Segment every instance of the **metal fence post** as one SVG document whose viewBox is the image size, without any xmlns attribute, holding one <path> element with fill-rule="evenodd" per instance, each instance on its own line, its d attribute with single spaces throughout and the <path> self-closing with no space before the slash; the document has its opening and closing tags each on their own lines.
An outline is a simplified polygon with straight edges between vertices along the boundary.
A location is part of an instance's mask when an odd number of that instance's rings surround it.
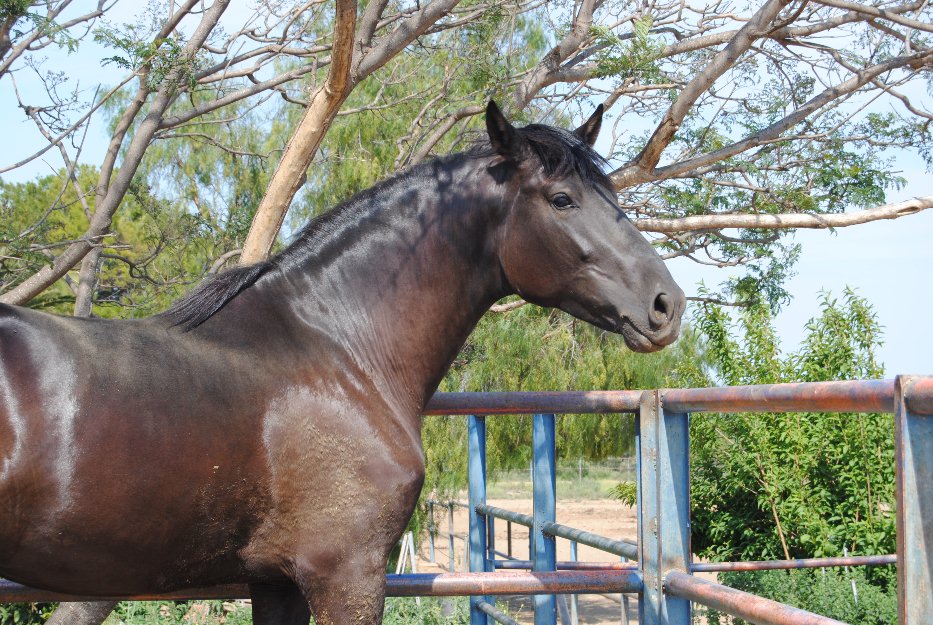
<svg viewBox="0 0 933 625">
<path fill-rule="evenodd" d="M 670 569 L 690 573 L 689 480 L 689 419 L 686 413 L 664 412 L 659 390 L 643 392 L 636 421 L 636 444 L 638 456 L 638 501 L 639 565 L 644 581 L 644 590 L 639 601 L 639 621 L 641 625 L 691 625 L 690 601 L 665 595 L 663 589 L 664 577 Z"/>
<path fill-rule="evenodd" d="M 455 547 L 454 524 L 454 506 L 452 501 L 447 503 L 448 513 L 448 537 L 449 559 L 449 572 L 455 572 Z"/>
<path fill-rule="evenodd" d="M 437 527 L 434 514 L 434 502 L 429 500 L 429 523 L 428 527 L 429 533 L 429 545 L 430 563 L 436 563 L 435 544 L 435 537 L 437 533 Z"/>
<path fill-rule="evenodd" d="M 477 506 L 486 503 L 486 434 L 484 417 L 471 416 L 468 419 L 468 480 L 469 502 L 469 570 L 473 572 L 482 572 L 491 571 L 487 557 L 487 536 L 486 517 L 477 513 Z M 487 614 L 479 609 L 478 604 L 483 601 L 495 606 L 494 597 L 470 596 L 470 625 L 487 625 Z"/>
<path fill-rule="evenodd" d="M 928 396 L 924 401 L 912 402 L 911 392 L 918 379 L 912 376 L 897 376 L 895 386 L 895 432 L 897 563 L 898 621 L 900 625 L 919 625 L 933 622 L 933 491 L 933 403 Z"/>
<path fill-rule="evenodd" d="M 555 537 L 544 534 L 542 530 L 545 523 L 556 521 L 556 432 L 554 414 L 535 414 L 533 418 L 533 509 L 534 527 L 532 531 L 534 547 L 533 571 L 556 571 Z M 556 601 L 554 595 L 536 595 L 534 599 L 535 613 L 535 625 L 556 625 Z"/>
</svg>

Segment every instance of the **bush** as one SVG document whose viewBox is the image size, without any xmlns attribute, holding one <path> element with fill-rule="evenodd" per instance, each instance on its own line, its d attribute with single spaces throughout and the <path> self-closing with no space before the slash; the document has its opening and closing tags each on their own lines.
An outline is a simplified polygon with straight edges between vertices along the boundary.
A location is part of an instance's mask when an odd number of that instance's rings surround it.
<svg viewBox="0 0 933 625">
<path fill-rule="evenodd" d="M 31 625 L 43 623 L 52 613 L 57 605 L 54 603 L 15 603 L 11 604 L 0 604 L 0 625 Z"/>
<path fill-rule="evenodd" d="M 886 586 L 870 581 L 866 576 L 868 569 L 864 567 L 852 567 L 847 570 L 840 568 L 720 573 L 720 581 L 725 585 L 832 618 L 854 625 L 897 625 L 896 586 L 892 584 Z M 709 625 L 746 624 L 743 619 L 734 619 L 710 609 L 707 615 Z M 853 581 L 857 592 L 857 602 L 853 593 Z"/>
</svg>

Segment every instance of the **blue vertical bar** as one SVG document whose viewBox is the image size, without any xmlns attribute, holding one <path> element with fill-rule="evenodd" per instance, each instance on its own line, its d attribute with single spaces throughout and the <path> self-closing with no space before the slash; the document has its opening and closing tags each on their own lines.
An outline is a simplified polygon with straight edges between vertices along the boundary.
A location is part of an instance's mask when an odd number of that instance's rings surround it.
<svg viewBox="0 0 933 625">
<path fill-rule="evenodd" d="M 533 421 L 533 513 L 534 522 L 533 535 L 534 546 L 533 571 L 556 571 L 555 538 L 544 534 L 542 528 L 546 522 L 556 522 L 556 437 L 555 418 L 553 414 L 534 414 Z M 536 595 L 534 599 L 535 611 L 535 625 L 556 625 L 556 601 L 554 595 Z"/>
<path fill-rule="evenodd" d="M 436 563 L 435 544 L 435 538 L 437 531 L 437 526 L 435 522 L 434 509 L 434 505 L 433 501 L 429 501 L 429 525 L 428 529 L 429 531 L 430 563 Z"/>
<path fill-rule="evenodd" d="M 473 572 L 484 572 L 489 570 L 487 557 L 487 529 L 485 524 L 486 518 L 477 512 L 477 506 L 486 502 L 486 435 L 484 418 L 470 415 L 468 419 L 468 479 L 469 501 L 469 570 Z M 477 605 L 481 600 L 495 604 L 489 597 L 470 596 L 470 625 L 487 625 L 487 615 L 478 609 Z"/>
<path fill-rule="evenodd" d="M 570 625 L 578 625 L 578 595 L 572 594 L 570 602 Z M 577 541 L 570 541 L 570 558 L 572 562 L 578 562 L 578 545 Z"/>
<path fill-rule="evenodd" d="M 895 384 L 895 434 L 897 561 L 898 621 L 899 625 L 917 625 L 933 623 L 933 489 L 933 416 L 921 413 L 911 405 L 910 390 L 916 379 L 911 376 L 897 376 Z"/>
<path fill-rule="evenodd" d="M 638 507 L 639 565 L 644 581 L 644 590 L 639 601 L 639 622 L 643 625 L 691 625 L 691 610 L 689 601 L 663 594 L 664 575 L 672 569 L 690 573 L 689 458 L 689 416 L 685 413 L 670 413 L 663 410 L 659 391 L 646 391 L 642 396 L 636 423 L 638 459 Z"/>
</svg>

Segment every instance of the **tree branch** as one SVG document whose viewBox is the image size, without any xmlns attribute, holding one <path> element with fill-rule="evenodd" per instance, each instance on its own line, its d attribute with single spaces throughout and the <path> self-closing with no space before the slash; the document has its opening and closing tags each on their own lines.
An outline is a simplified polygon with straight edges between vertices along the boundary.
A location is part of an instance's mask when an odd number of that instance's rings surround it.
<svg viewBox="0 0 933 625">
<path fill-rule="evenodd" d="M 668 146 L 695 102 L 725 71 L 734 66 L 739 57 L 747 51 L 757 39 L 767 34 L 771 24 L 781 10 L 788 4 L 790 0 L 769 0 L 736 34 L 733 38 L 684 88 L 666 113 L 643 149 L 631 162 L 611 173 L 610 178 L 617 189 L 625 188 L 650 179 L 649 173 L 657 166 L 664 149 Z"/>
<path fill-rule="evenodd" d="M 103 235 L 109 227 L 112 217 L 126 193 L 149 144 L 158 128 L 160 119 L 176 96 L 176 84 L 182 78 L 183 67 L 179 66 L 170 73 L 163 82 L 150 105 L 146 116 L 140 123 L 128 147 L 122 164 L 109 187 L 103 201 L 96 206 L 94 215 L 87 230 L 80 240 L 69 246 L 51 265 L 47 265 L 14 288 L 0 296 L 0 303 L 23 304 L 42 292 L 78 263 L 93 248 L 93 241 Z M 217 0 L 203 13 L 201 21 L 189 40 L 182 49 L 181 58 L 192 59 L 220 19 L 230 0 Z"/>
<path fill-rule="evenodd" d="M 824 229 L 844 227 L 888 219 L 895 219 L 915 214 L 933 207 L 933 196 L 924 196 L 904 201 L 849 213 L 827 214 L 794 213 L 780 214 L 726 214 L 698 215 L 679 218 L 643 218 L 633 220 L 634 225 L 643 232 L 672 233 L 730 228 L 777 229 Z"/>
</svg>

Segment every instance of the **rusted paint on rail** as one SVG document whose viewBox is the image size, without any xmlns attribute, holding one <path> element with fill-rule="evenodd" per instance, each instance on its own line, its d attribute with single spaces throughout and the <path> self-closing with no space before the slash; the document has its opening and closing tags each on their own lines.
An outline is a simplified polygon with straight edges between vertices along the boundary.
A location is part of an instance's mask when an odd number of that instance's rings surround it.
<svg viewBox="0 0 933 625">
<path fill-rule="evenodd" d="M 692 563 L 691 572 L 756 571 L 855 566 L 875 566 L 894 565 L 897 561 L 896 554 L 883 555 L 834 557 L 765 561 L 752 561 Z M 557 570 L 637 570 L 637 563 L 612 561 L 595 562 L 557 561 Z M 497 569 L 531 569 L 531 560 L 512 559 L 493 561 Z"/>
<path fill-rule="evenodd" d="M 905 402 L 911 413 L 922 415 L 933 415 L 933 376 L 902 376 L 909 380 L 904 390 L 905 394 Z"/>
<path fill-rule="evenodd" d="M 894 380 L 862 380 L 682 389 L 668 389 L 661 391 L 665 408 L 672 412 L 870 412 L 894 413 Z M 436 393 L 425 408 L 425 415 L 473 415 L 555 413 L 632 413 L 637 411 L 642 390 L 622 390 L 616 391 L 519 392 L 454 393 Z M 914 377 L 908 402 L 913 412 L 920 414 L 933 414 L 933 377 Z"/>
<path fill-rule="evenodd" d="M 691 567 L 692 572 L 754 571 L 833 567 L 854 566 L 875 566 L 896 564 L 897 558 L 896 554 L 884 555 L 836 557 L 765 561 L 724 562 L 702 563 L 694 563 Z"/>
<path fill-rule="evenodd" d="M 669 571 L 666 576 L 664 585 L 665 591 L 673 595 L 694 601 L 728 614 L 736 616 L 758 625 L 846 625 L 839 621 L 718 584 L 678 571 Z"/>
<path fill-rule="evenodd" d="M 139 601 L 176 600 L 199 599 L 245 599 L 250 598 L 248 586 L 244 584 L 223 585 L 205 588 L 188 589 L 162 594 L 147 594 L 123 596 L 97 596 L 73 595 L 28 587 L 6 580 L 0 579 L 0 603 L 51 602 L 69 602 L 115 600 Z"/>
<path fill-rule="evenodd" d="M 492 573 L 464 573 L 387 575 L 387 593 L 391 596 L 442 596 L 540 594 L 633 593 L 642 591 L 642 580 L 638 571 L 551 571 L 529 572 L 500 571 Z"/>
<path fill-rule="evenodd" d="M 424 415 L 482 415 L 505 414 L 564 413 L 612 413 L 633 412 L 637 410 L 641 391 L 616 391 L 516 392 L 435 393 L 425 408 Z"/>
<path fill-rule="evenodd" d="M 615 571 L 590 570 L 584 571 L 467 573 L 387 575 L 387 596 L 446 596 L 538 594 L 638 593 L 642 588 L 641 576 L 637 571 L 627 570 Z M 247 585 L 226 585 L 207 588 L 189 589 L 170 593 L 113 597 L 79 596 L 31 588 L 5 580 L 0 580 L 0 603 L 63 601 L 138 600 L 228 599 L 250 598 Z"/>
<path fill-rule="evenodd" d="M 857 381 L 820 382 L 686 389 L 671 389 L 663 391 L 662 398 L 665 409 L 674 412 L 870 412 L 894 413 L 894 380 L 868 380 Z"/>
<path fill-rule="evenodd" d="M 556 565 L 558 570 L 626 570 L 628 571 L 637 570 L 637 563 L 615 561 L 599 562 L 558 561 Z M 533 564 L 531 560 L 512 559 L 508 560 L 493 560 L 494 565 L 497 569 L 516 570 L 530 570 Z"/>
</svg>

